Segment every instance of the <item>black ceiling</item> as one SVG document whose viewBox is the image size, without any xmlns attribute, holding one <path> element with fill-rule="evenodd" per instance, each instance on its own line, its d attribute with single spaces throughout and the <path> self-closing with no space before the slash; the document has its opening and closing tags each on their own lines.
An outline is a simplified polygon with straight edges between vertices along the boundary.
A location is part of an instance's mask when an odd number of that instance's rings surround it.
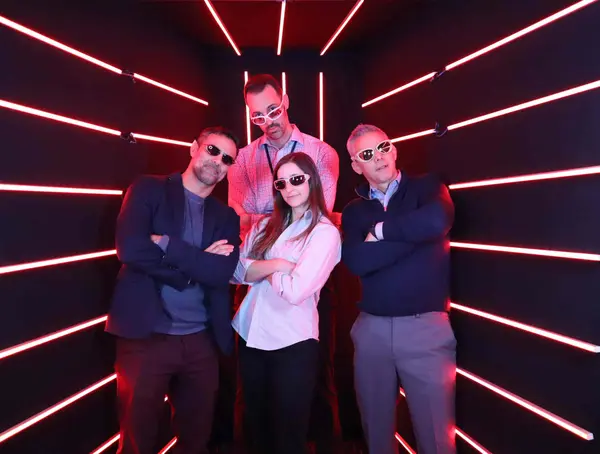
<svg viewBox="0 0 600 454">
<path fill-rule="evenodd" d="M 282 51 L 301 48 L 320 51 L 355 5 L 357 0 L 287 0 Z M 243 55 L 244 49 L 256 47 L 269 47 L 276 51 L 278 39 L 281 5 L 281 0 L 212 0 L 212 4 L 222 20 Z M 208 8 L 203 0 L 138 0 L 140 6 L 144 11 L 159 16 L 178 28 L 189 37 L 201 44 L 228 47 L 234 52 L 226 38 L 214 20 Z M 365 0 L 348 25 L 337 38 L 331 49 L 337 49 L 357 44 L 401 17 L 402 11 L 421 0 Z"/>
</svg>

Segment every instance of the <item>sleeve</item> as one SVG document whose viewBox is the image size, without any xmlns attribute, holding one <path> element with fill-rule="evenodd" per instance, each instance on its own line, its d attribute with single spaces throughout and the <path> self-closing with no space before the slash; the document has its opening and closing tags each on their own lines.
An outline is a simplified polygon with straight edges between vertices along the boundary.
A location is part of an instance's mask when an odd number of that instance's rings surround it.
<svg viewBox="0 0 600 454">
<path fill-rule="evenodd" d="M 245 277 L 248 269 L 255 260 L 248 258 L 248 256 L 251 250 L 260 228 L 262 224 L 256 223 L 245 237 L 240 248 L 240 256 L 234 274 L 230 283 L 235 284 L 250 285 L 252 284 L 245 281 Z"/>
<path fill-rule="evenodd" d="M 447 235 L 452 225 L 454 217 L 454 207 L 449 194 L 448 188 L 433 178 L 423 179 L 419 199 L 419 206 L 416 210 L 393 217 L 384 222 L 382 229 L 385 241 L 401 241 L 413 243 L 421 243 L 436 240 Z"/>
<path fill-rule="evenodd" d="M 398 260 L 410 254 L 414 248 L 413 244 L 405 242 L 388 242 L 384 241 L 366 242 L 363 240 L 367 237 L 368 229 L 363 228 L 358 220 L 359 216 L 356 209 L 350 205 L 345 208 L 342 213 L 342 226 L 344 239 L 342 247 L 342 259 L 352 274 L 362 277 L 392 265 Z"/>
<path fill-rule="evenodd" d="M 275 271 L 272 276 L 272 285 L 275 292 L 292 305 L 299 305 L 311 295 L 320 290 L 325 284 L 334 267 L 341 259 L 341 241 L 339 231 L 333 226 L 327 226 L 317 226 L 307 239 L 307 243 L 294 269 L 290 275 Z"/>
<path fill-rule="evenodd" d="M 171 237 L 163 260 L 167 265 L 174 266 L 190 276 L 192 280 L 201 284 L 211 286 L 225 285 L 229 283 L 239 259 L 240 229 L 239 217 L 232 208 L 227 207 L 223 227 L 217 234 L 219 239 L 226 239 L 234 248 L 233 252 L 228 256 L 206 252 L 201 248 L 189 244 L 179 238 Z"/>
<path fill-rule="evenodd" d="M 128 188 L 117 220 L 116 231 L 116 246 L 118 259 L 124 264 L 180 291 L 186 288 L 190 280 L 188 276 L 178 270 L 163 263 L 162 259 L 164 254 L 160 247 L 151 241 L 151 235 L 155 233 L 152 228 L 152 214 L 154 210 L 152 199 L 156 189 L 152 186 L 156 183 L 148 177 L 141 177 Z"/>
<path fill-rule="evenodd" d="M 339 175 L 339 157 L 335 149 L 325 143 L 321 149 L 320 158 L 317 164 L 317 168 L 322 182 L 324 196 L 327 208 L 329 212 L 333 211 L 336 196 L 337 186 Z"/>
</svg>

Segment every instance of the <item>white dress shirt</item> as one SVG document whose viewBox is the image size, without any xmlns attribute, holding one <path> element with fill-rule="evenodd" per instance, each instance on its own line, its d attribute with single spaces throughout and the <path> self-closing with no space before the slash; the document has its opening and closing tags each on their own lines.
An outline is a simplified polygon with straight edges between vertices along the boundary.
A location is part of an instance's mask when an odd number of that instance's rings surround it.
<svg viewBox="0 0 600 454">
<path fill-rule="evenodd" d="M 265 255 L 265 259 L 281 258 L 297 264 L 291 274 L 276 272 L 272 275 L 272 286 L 267 279 L 251 283 L 245 281 L 245 276 L 249 266 L 255 261 L 247 257 L 258 234 L 268 222 L 264 219 L 254 225 L 241 246 L 239 261 L 231 283 L 250 285 L 249 290 L 233 320 L 232 325 L 235 330 L 246 342 L 248 347 L 269 351 L 283 348 L 308 339 L 319 339 L 317 306 L 320 292 L 336 264 L 341 260 L 341 239 L 338 229 L 324 216 L 305 239 L 290 241 L 310 225 L 312 215 L 309 209 L 300 219 L 288 226 Z"/>
</svg>

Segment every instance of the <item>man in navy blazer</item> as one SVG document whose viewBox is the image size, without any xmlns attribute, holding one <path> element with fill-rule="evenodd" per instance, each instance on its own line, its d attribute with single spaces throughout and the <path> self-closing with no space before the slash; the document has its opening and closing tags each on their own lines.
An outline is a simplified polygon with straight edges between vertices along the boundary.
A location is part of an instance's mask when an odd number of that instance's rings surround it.
<svg viewBox="0 0 600 454">
<path fill-rule="evenodd" d="M 228 130 L 216 127 L 204 129 L 193 143 L 190 150 L 191 160 L 185 172 L 164 177 L 142 176 L 131 185 L 126 194 L 117 222 L 116 241 L 117 255 L 122 264 L 108 317 L 106 330 L 117 337 L 116 371 L 120 426 L 119 454 L 155 454 L 159 421 L 164 409 L 164 398 L 167 394 L 172 406 L 178 454 L 206 454 L 218 384 L 218 348 L 228 354 L 233 346 L 229 282 L 239 258 L 240 220 L 234 210 L 210 195 L 216 184 L 224 179 L 237 154 L 239 141 Z"/>
</svg>

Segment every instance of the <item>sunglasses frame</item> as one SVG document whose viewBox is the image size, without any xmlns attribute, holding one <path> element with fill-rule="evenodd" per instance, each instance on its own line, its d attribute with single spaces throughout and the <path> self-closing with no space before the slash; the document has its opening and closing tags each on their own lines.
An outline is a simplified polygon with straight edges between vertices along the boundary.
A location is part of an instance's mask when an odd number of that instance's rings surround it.
<svg viewBox="0 0 600 454">
<path fill-rule="evenodd" d="M 235 158 L 232 157 L 226 153 L 221 150 L 220 148 L 213 144 L 204 144 L 205 150 L 209 155 L 215 157 L 221 155 L 221 160 L 225 166 L 229 167 L 235 164 Z M 218 149 L 218 154 L 213 154 L 213 153 L 209 151 L 209 147 L 214 147 L 217 151 Z M 226 160 L 227 158 L 231 159 L 231 163 L 227 163 Z"/>
<path fill-rule="evenodd" d="M 310 179 L 310 175 L 305 173 L 301 174 L 294 175 L 288 178 L 280 178 L 274 181 L 273 184 L 275 189 L 280 192 L 286 189 L 288 184 L 292 186 L 299 186 L 303 184 L 308 182 Z M 305 180 L 301 182 L 296 184 L 292 183 L 290 180 L 299 176 L 303 176 Z M 286 183 L 285 184 L 281 189 L 277 188 L 277 183 L 282 181 Z"/>
<path fill-rule="evenodd" d="M 280 104 L 269 112 L 267 115 L 262 115 L 262 114 L 254 116 L 250 118 L 251 122 L 256 125 L 259 126 L 265 125 L 267 122 L 267 120 L 275 121 L 276 120 L 284 114 L 285 108 L 283 105 L 284 104 L 284 100 L 282 97 L 282 100 Z M 270 116 L 272 112 L 279 110 L 280 109 L 281 109 L 280 113 L 277 115 L 273 117 Z M 258 119 L 262 119 L 265 121 L 261 123 L 258 123 L 254 120 L 260 120 Z"/>
<path fill-rule="evenodd" d="M 373 148 L 369 148 L 363 149 L 357 152 L 352 158 L 353 161 L 358 161 L 364 163 L 370 162 L 374 159 L 375 155 L 375 150 L 381 154 L 387 154 L 391 152 L 394 148 L 393 143 L 389 139 L 385 139 L 387 140 L 382 141 Z M 361 157 L 360 158 L 360 154 L 366 151 L 371 151 L 369 150 L 373 151 L 373 155 L 370 159 L 366 160 Z M 390 144 L 389 151 L 382 151 L 378 148 L 386 142 Z"/>
</svg>

